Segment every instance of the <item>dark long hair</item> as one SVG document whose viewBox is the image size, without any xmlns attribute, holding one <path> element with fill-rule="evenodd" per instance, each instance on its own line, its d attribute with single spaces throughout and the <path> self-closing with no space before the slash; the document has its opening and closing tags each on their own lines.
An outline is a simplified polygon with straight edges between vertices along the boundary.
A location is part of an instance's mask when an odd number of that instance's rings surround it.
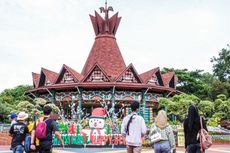
<svg viewBox="0 0 230 153">
<path fill-rule="evenodd" d="M 188 130 L 191 131 L 194 129 L 195 123 L 198 119 L 199 121 L 199 115 L 197 107 L 194 105 L 190 105 L 188 111 Z"/>
</svg>

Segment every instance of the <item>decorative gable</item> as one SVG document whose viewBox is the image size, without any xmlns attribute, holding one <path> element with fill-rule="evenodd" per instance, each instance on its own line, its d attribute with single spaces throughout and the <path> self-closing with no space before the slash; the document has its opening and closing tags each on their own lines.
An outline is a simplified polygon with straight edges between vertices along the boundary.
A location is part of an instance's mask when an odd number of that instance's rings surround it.
<svg viewBox="0 0 230 153">
<path fill-rule="evenodd" d="M 144 83 L 153 85 L 157 85 L 162 86 L 164 85 L 160 71 L 159 67 L 152 69 L 143 73 L 140 75 L 144 82 Z"/>
<path fill-rule="evenodd" d="M 45 85 L 46 86 L 51 85 L 51 84 L 50 80 L 46 79 L 45 82 L 44 86 Z"/>
<path fill-rule="evenodd" d="M 40 74 L 39 74 L 32 72 L 33 84 L 34 88 L 37 88 L 39 83 Z"/>
<path fill-rule="evenodd" d="M 97 63 L 87 76 L 84 80 L 83 82 L 110 82 L 110 80 L 106 74 L 101 67 L 100 67 Z"/>
<path fill-rule="evenodd" d="M 73 69 L 64 64 L 63 65 L 63 66 L 56 81 L 56 83 L 60 83 L 64 84 L 65 83 L 74 83 L 79 82 L 79 79 L 80 81 L 83 77 L 82 75 L 77 72 Z"/>
<path fill-rule="evenodd" d="M 162 75 L 162 76 L 164 83 L 165 86 L 171 88 L 176 88 L 177 80 L 177 78 L 174 72 L 169 72 Z"/>
<path fill-rule="evenodd" d="M 147 82 L 147 84 L 150 84 L 159 85 L 159 82 L 157 77 L 155 73 L 153 76 L 152 74 L 152 76 Z"/>
<path fill-rule="evenodd" d="M 65 71 L 60 82 L 61 83 L 74 83 L 75 82 L 73 77 L 69 71 L 67 70 L 63 70 Z"/>
<path fill-rule="evenodd" d="M 42 68 L 41 71 L 40 79 L 39 82 L 38 87 L 44 86 L 48 86 L 54 84 L 57 76 L 57 73 L 46 69 L 44 68 Z"/>
<path fill-rule="evenodd" d="M 135 83 L 140 83 L 142 82 L 137 73 L 135 69 L 131 63 L 125 70 L 126 71 L 123 71 L 119 77 L 118 76 L 117 82 L 123 82 L 132 83 L 130 82 Z"/>
<path fill-rule="evenodd" d="M 160 71 L 159 70 L 153 74 L 149 80 L 148 78 L 147 84 L 151 84 L 160 86 L 164 86 L 164 85 L 161 75 Z"/>
</svg>

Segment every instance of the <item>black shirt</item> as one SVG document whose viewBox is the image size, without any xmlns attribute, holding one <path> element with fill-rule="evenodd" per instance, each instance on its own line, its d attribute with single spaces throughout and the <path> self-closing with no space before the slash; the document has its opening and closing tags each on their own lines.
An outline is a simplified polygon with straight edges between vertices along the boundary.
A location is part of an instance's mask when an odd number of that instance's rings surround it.
<svg viewBox="0 0 230 153">
<path fill-rule="evenodd" d="M 56 131 L 58 131 L 57 123 L 52 119 L 47 119 L 47 117 L 44 117 L 43 121 L 45 121 L 47 126 L 46 129 L 46 138 L 39 140 L 42 141 L 52 141 L 52 133 Z"/>
<path fill-rule="evenodd" d="M 18 122 L 14 124 L 11 127 L 9 132 L 13 137 L 11 144 L 12 149 L 13 148 L 17 146 L 18 145 L 22 145 L 22 143 L 24 140 L 27 133 L 29 133 L 28 127 L 23 123 L 22 122 Z"/>
<path fill-rule="evenodd" d="M 53 121 L 55 120 L 49 118 L 48 120 L 47 117 L 44 117 L 43 121 L 45 121 L 47 126 L 46 127 L 46 137 L 44 139 L 40 139 L 40 143 L 39 145 L 42 151 L 43 150 L 48 150 L 52 148 L 53 140 L 52 142 L 53 137 L 53 135 L 52 137 L 53 132 L 58 131 L 58 129 L 56 121 Z"/>
</svg>

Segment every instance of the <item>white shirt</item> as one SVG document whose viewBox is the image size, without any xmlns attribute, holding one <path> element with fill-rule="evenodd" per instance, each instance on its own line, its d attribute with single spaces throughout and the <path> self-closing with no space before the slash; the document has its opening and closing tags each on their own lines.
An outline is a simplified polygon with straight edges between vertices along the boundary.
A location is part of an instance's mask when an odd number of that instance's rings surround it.
<svg viewBox="0 0 230 153">
<path fill-rule="evenodd" d="M 141 138 L 146 134 L 146 127 L 144 119 L 136 113 L 132 113 L 128 115 L 123 119 L 123 120 L 121 128 L 121 134 L 126 137 L 126 144 L 132 146 L 142 146 L 142 142 Z M 127 129 L 127 125 L 129 120 L 132 115 L 133 115 L 133 117 L 132 121 L 129 126 L 129 136 L 126 131 Z"/>
</svg>

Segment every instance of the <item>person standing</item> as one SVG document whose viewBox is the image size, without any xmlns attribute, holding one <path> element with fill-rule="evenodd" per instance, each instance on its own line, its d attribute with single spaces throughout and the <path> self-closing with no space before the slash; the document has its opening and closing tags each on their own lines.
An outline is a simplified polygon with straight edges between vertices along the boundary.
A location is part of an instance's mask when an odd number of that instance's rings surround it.
<svg viewBox="0 0 230 153">
<path fill-rule="evenodd" d="M 198 135 L 199 132 L 201 128 L 200 121 L 200 117 L 198 111 L 198 110 L 195 105 L 190 105 L 189 109 L 188 110 L 188 116 L 185 120 L 184 123 L 184 127 L 185 143 L 185 147 L 187 152 L 190 153 L 199 153 L 201 152 L 200 141 Z M 205 123 L 202 117 L 203 128 L 207 131 L 207 128 Z"/>
<path fill-rule="evenodd" d="M 23 153 L 24 151 L 23 143 L 25 139 L 26 134 L 29 133 L 26 123 L 26 119 L 28 118 L 28 114 L 24 112 L 20 112 L 18 115 L 17 120 L 17 122 L 12 125 L 9 132 L 12 137 L 11 148 L 13 151 L 13 153 Z"/>
<path fill-rule="evenodd" d="M 135 101 L 133 103 L 132 101 L 131 107 L 132 113 L 128 115 L 123 119 L 121 127 L 121 134 L 126 138 L 126 142 L 127 152 L 130 153 L 140 153 L 142 148 L 142 137 L 144 137 L 146 133 L 146 127 L 144 119 L 140 116 L 138 115 L 139 109 L 139 102 Z"/>
<path fill-rule="evenodd" d="M 159 139 L 155 142 L 154 142 L 153 146 L 154 150 L 155 153 L 170 153 L 175 151 L 175 140 L 173 132 L 172 127 L 169 125 L 167 120 L 168 120 L 166 112 L 164 110 L 160 110 L 158 113 L 157 118 L 156 116 L 155 122 L 152 126 L 150 130 L 150 138 L 151 136 L 152 135 L 156 133 L 154 132 L 158 132 L 160 136 L 159 135 Z"/>
<path fill-rule="evenodd" d="M 51 107 L 46 105 L 46 106 L 43 107 L 43 110 L 44 116 L 43 120 L 46 124 L 46 137 L 43 139 L 39 139 L 39 147 L 38 145 L 36 149 L 34 142 L 35 142 L 35 133 L 36 125 L 33 129 L 31 135 L 31 149 L 33 150 L 37 149 L 39 152 L 40 153 L 52 153 L 53 138 L 52 135 L 54 133 L 56 137 L 57 137 L 60 142 L 61 147 L 64 147 L 64 144 L 61 138 L 61 136 L 59 132 L 58 127 L 56 125 L 56 121 L 55 121 L 49 117 L 52 111 L 52 109 Z"/>
<path fill-rule="evenodd" d="M 17 123 L 17 114 L 15 113 L 13 113 L 10 115 L 11 119 L 11 126 L 16 123 Z"/>
</svg>

